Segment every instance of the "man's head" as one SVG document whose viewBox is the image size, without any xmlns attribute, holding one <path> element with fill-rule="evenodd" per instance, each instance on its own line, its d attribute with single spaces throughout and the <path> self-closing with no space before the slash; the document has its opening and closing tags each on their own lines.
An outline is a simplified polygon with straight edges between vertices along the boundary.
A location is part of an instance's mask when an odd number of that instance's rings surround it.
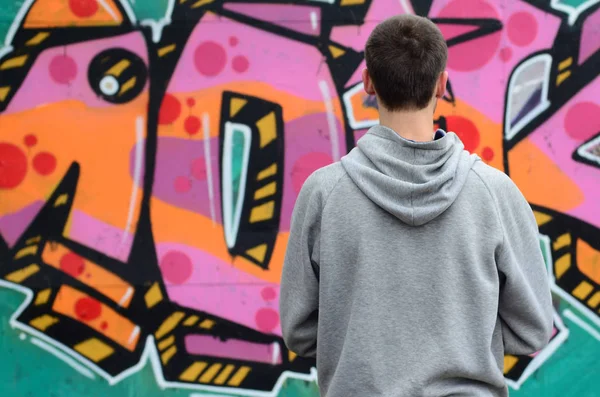
<svg viewBox="0 0 600 397">
<path fill-rule="evenodd" d="M 438 98 L 443 96 L 446 88 L 447 78 L 446 65 L 448 53 L 446 42 L 440 31 L 434 23 L 425 18 L 412 15 L 402 15 L 392 17 L 384 21 L 373 30 L 366 44 L 365 53 L 367 69 L 363 71 L 363 80 L 366 92 L 371 95 L 377 95 L 379 104 L 389 111 L 413 111 L 423 109 L 433 103 L 434 96 Z"/>
</svg>

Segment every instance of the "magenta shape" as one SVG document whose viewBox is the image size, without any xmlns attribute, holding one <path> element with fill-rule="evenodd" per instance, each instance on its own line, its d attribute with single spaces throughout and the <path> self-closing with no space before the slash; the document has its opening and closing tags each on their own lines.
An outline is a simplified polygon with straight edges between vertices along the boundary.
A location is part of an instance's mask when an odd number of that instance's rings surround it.
<svg viewBox="0 0 600 397">
<path fill-rule="evenodd" d="M 584 62 L 597 51 L 600 49 L 600 8 L 591 15 L 588 16 L 583 25 L 579 53 L 579 65 Z"/>
<path fill-rule="evenodd" d="M 77 65 L 72 57 L 64 54 L 60 54 L 55 56 L 50 63 L 49 68 L 49 72 L 51 77 L 56 83 L 61 84 L 69 84 L 73 80 L 74 80 L 77 74 Z"/>
<path fill-rule="evenodd" d="M 191 259 L 183 252 L 176 250 L 170 250 L 160 259 L 160 269 L 166 281 L 173 284 L 183 284 L 189 279 L 193 271 L 193 265 Z"/>
<path fill-rule="evenodd" d="M 262 344 L 234 339 L 229 339 L 224 341 L 209 335 L 187 335 L 185 338 L 185 345 L 186 349 L 190 354 L 233 359 L 258 362 L 277 365 L 282 363 L 281 350 L 279 345 L 275 342 L 271 344 Z"/>
<path fill-rule="evenodd" d="M 33 203 L 17 212 L 6 215 L 0 218 L 0 233 L 9 246 L 12 247 L 23 233 L 36 216 L 43 205 L 42 201 L 37 201 Z"/>
<path fill-rule="evenodd" d="M 320 18 L 321 14 L 319 8 L 292 4 L 260 4 L 252 3 L 248 4 L 240 3 L 226 3 L 223 7 L 229 10 L 278 25 L 298 32 L 310 35 L 320 35 Z M 311 13 L 315 13 L 314 14 L 311 21 Z"/>
<path fill-rule="evenodd" d="M 459 25 L 455 24 L 439 23 L 438 26 L 445 40 L 447 41 L 453 38 L 467 33 L 478 29 L 478 27 L 473 25 Z"/>
<path fill-rule="evenodd" d="M 207 179 L 207 169 L 204 156 L 204 147 L 205 141 L 166 137 L 159 137 L 158 142 L 153 192 L 154 197 L 171 205 L 188 210 L 207 217 L 211 217 L 208 180 Z M 219 154 L 218 138 L 211 138 L 209 142 L 211 149 L 211 159 L 212 181 L 214 189 L 215 222 L 221 222 L 219 167 Z M 135 161 L 135 147 L 131 149 L 129 174 L 133 175 Z"/>
<path fill-rule="evenodd" d="M 227 60 L 227 54 L 222 45 L 212 41 L 207 41 L 198 45 L 195 51 L 194 59 L 196 68 L 200 74 L 209 77 L 217 76 L 225 67 Z"/>
</svg>

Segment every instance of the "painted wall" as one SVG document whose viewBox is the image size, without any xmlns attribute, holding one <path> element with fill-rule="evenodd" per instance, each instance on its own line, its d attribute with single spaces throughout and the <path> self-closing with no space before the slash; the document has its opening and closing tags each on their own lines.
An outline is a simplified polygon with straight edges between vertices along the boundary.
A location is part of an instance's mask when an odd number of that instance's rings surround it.
<svg viewBox="0 0 600 397">
<path fill-rule="evenodd" d="M 438 0 L 241 1 L 199 0 L 156 1 L 82 0 L 0 0 L 0 35 L 7 37 L 0 61 L 0 386 L 5 396 L 205 396 L 212 395 L 317 396 L 312 363 L 290 353 L 282 343 L 278 312 L 278 285 L 294 201 L 305 178 L 316 169 L 339 159 L 378 118 L 374 101 L 361 92 L 362 49 L 369 33 L 379 20 L 396 13 L 416 13 L 430 17 L 439 25 L 450 46 L 450 88 L 437 110 L 436 125 L 457 132 L 469 150 L 511 175 L 534 208 L 556 300 L 555 336 L 547 348 L 533 356 L 505 357 L 505 375 L 516 396 L 600 396 L 600 107 L 600 2 L 596 0 Z"/>
</svg>

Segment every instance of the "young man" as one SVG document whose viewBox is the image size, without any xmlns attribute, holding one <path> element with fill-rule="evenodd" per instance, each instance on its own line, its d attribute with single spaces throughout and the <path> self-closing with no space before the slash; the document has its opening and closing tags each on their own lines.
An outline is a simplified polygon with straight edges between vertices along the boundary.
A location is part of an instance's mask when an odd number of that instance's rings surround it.
<svg viewBox="0 0 600 397">
<path fill-rule="evenodd" d="M 531 354 L 548 344 L 553 328 L 551 295 L 532 209 L 507 175 L 490 167 L 466 151 L 455 133 L 433 132 L 433 114 L 437 101 L 445 92 L 448 75 L 445 70 L 448 49 L 438 28 L 425 18 L 405 15 L 388 19 L 375 28 L 365 47 L 367 68 L 362 75 L 366 93 L 377 96 L 381 124 L 370 129 L 353 151 L 338 163 L 317 171 L 307 180 L 296 203 L 281 284 L 280 313 L 284 340 L 290 349 L 301 356 L 316 357 L 319 384 L 323 397 L 463 396 L 506 396 L 508 392 L 503 375 L 503 354 Z"/>
</svg>

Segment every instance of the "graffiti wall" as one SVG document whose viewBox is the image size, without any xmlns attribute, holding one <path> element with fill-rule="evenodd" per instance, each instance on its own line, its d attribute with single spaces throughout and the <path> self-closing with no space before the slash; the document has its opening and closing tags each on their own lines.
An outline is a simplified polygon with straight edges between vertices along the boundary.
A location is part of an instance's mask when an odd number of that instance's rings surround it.
<svg viewBox="0 0 600 397">
<path fill-rule="evenodd" d="M 315 170 L 340 159 L 377 119 L 376 102 L 362 91 L 363 48 L 371 29 L 392 14 L 413 13 L 431 18 L 441 28 L 449 46 L 450 85 L 434 116 L 436 126 L 457 132 L 469 150 L 512 177 L 534 208 L 556 304 L 555 333 L 549 347 L 531 356 L 505 356 L 504 373 L 515 396 L 600 396 L 600 125 L 600 0 L 312 0 L 175 0 L 171 1 L 79 0 L 0 0 L 0 24 L 5 43 L 0 53 L 0 385 L 6 396 L 216 396 L 316 396 L 314 363 L 287 351 L 281 337 L 278 310 L 279 281 L 294 202 L 305 179 Z"/>
</svg>

